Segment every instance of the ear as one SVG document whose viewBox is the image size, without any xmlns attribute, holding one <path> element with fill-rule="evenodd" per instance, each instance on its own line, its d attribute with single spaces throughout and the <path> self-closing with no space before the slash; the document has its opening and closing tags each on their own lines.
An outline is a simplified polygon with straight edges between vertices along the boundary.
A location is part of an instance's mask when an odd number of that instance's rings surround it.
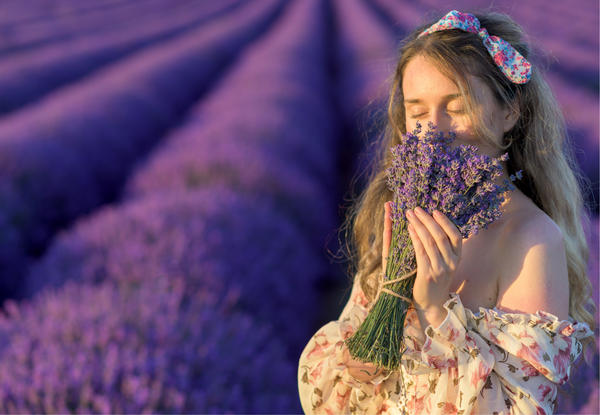
<svg viewBox="0 0 600 415">
<path fill-rule="evenodd" d="M 516 101 L 511 105 L 505 105 L 502 111 L 502 117 L 501 121 L 503 132 L 506 133 L 512 129 L 515 125 L 518 119 L 520 114 L 519 110 L 520 106 L 518 101 Z"/>
</svg>

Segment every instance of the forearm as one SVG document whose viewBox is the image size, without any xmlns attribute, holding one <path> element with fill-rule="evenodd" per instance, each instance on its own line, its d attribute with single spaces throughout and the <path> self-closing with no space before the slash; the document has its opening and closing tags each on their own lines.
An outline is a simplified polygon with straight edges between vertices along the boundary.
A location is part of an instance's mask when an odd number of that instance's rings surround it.
<svg viewBox="0 0 600 415">
<path fill-rule="evenodd" d="M 348 413 L 365 414 L 380 413 L 384 406 L 389 406 L 392 402 L 388 400 L 392 393 L 398 389 L 398 372 L 377 371 L 374 366 L 353 360 L 348 353 L 343 344 L 344 337 L 340 331 L 338 322 L 331 322 L 320 330 L 312 338 L 300 357 L 298 377 L 300 399 L 304 410 L 306 414 L 329 413 Z M 379 393 L 384 387 L 387 393 Z"/>
</svg>

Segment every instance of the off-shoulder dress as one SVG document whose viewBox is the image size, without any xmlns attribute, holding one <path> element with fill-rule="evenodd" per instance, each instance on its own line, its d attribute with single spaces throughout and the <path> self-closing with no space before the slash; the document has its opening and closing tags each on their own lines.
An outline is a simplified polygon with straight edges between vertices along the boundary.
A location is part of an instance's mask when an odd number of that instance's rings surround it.
<svg viewBox="0 0 600 415">
<path fill-rule="evenodd" d="M 307 414 L 473 414 L 551 414 L 555 406 L 558 386 L 568 381 L 571 367 L 582 351 L 581 339 L 593 335 L 587 324 L 573 320 L 563 321 L 541 310 L 534 314 L 505 313 L 496 309 L 480 308 L 477 314 L 463 307 L 459 295 L 452 293 L 445 306 L 449 314 L 438 328 L 430 326 L 422 333 L 415 311 L 408 315 L 405 329 L 406 351 L 403 355 L 401 367 L 396 371 L 381 371 L 368 382 L 361 382 L 350 374 L 343 361 L 343 341 L 351 335 L 366 317 L 368 301 L 358 283 L 355 283 L 349 300 L 339 320 L 328 323 L 310 339 L 300 358 L 298 374 L 300 399 L 304 410 Z"/>
</svg>

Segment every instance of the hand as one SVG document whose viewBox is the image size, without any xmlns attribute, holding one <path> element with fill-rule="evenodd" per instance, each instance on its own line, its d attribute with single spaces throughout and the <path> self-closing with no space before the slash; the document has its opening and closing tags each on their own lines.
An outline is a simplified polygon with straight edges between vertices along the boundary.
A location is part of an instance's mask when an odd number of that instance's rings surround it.
<svg viewBox="0 0 600 415">
<path fill-rule="evenodd" d="M 353 359 L 350 355 L 348 349 L 344 346 L 343 356 L 343 360 L 348 370 L 348 373 L 356 379 L 362 382 L 368 382 L 378 374 L 383 369 L 377 368 L 374 364 L 368 363 L 364 363 Z"/>
<path fill-rule="evenodd" d="M 443 305 L 449 298 L 449 290 L 452 278 L 460 262 L 462 251 L 462 236 L 456 227 L 445 215 L 438 211 L 434 211 L 432 216 L 419 207 L 412 211 L 407 211 L 406 216 L 409 222 L 408 230 L 415 249 L 417 268 L 417 274 L 413 290 L 413 299 L 414 305 L 420 315 L 419 321 L 424 314 L 432 313 L 430 317 L 425 318 L 429 324 L 441 323 L 440 318 L 446 315 Z"/>
</svg>

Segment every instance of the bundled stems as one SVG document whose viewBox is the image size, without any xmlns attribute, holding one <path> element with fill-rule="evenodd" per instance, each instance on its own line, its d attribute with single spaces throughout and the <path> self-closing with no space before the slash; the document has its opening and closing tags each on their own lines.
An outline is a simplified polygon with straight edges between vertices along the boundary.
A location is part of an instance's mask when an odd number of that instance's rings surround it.
<svg viewBox="0 0 600 415">
<path fill-rule="evenodd" d="M 405 346 L 402 334 L 408 312 L 412 305 L 408 300 L 412 298 L 412 290 L 414 282 L 414 277 L 411 272 L 409 278 L 394 278 L 395 283 L 387 285 L 388 289 L 405 298 L 400 298 L 381 290 L 381 283 L 386 281 L 386 276 L 380 284 L 377 297 L 372 301 L 373 307 L 360 327 L 353 336 L 346 341 L 350 355 L 358 360 L 371 363 L 389 370 L 394 370 L 398 369 Z M 393 226 L 390 252 L 396 252 L 400 240 L 399 233 L 406 233 L 406 221 L 400 221 L 399 226 Z M 397 276 L 400 271 L 400 264 L 408 259 L 410 263 L 415 263 L 414 254 L 411 258 L 404 258 L 400 261 L 388 261 L 386 275 Z M 399 251 L 406 255 L 408 250 Z"/>
</svg>

